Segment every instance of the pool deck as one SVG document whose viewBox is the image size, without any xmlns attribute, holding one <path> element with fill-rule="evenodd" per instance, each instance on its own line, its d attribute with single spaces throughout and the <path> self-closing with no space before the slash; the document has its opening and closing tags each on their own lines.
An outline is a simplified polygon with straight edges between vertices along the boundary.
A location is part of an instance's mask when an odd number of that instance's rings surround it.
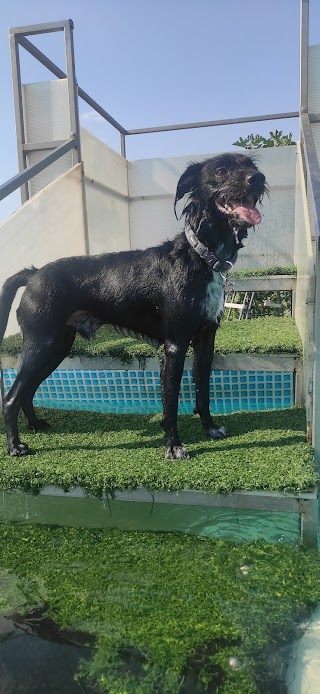
<svg viewBox="0 0 320 694">
<path fill-rule="evenodd" d="M 79 525 L 93 527 L 118 527 L 116 522 L 133 521 L 135 529 L 177 530 L 167 522 L 163 529 L 161 517 L 179 515 L 181 520 L 179 529 L 188 531 L 192 514 L 207 513 L 209 526 L 226 521 L 230 527 L 230 537 L 238 532 L 238 514 L 247 513 L 253 523 L 259 523 L 259 513 L 266 514 L 300 520 L 300 540 L 306 546 L 315 546 L 317 541 L 318 501 L 316 485 L 318 479 L 310 445 L 306 441 L 304 408 L 291 409 L 256 412 L 242 412 L 216 417 L 232 434 L 230 438 L 214 442 L 204 439 L 198 419 L 194 416 L 185 415 L 178 418 L 181 435 L 191 454 L 190 460 L 173 462 L 164 460 L 162 435 L 159 428 L 160 415 L 108 415 L 86 412 L 42 410 L 40 414 L 48 419 L 51 425 L 50 432 L 38 434 L 29 432 L 21 418 L 21 436 L 36 453 L 32 456 L 12 459 L 4 453 L 5 442 L 2 435 L 1 447 L 3 452 L 0 474 L 0 518 L 5 521 Z M 143 522 L 133 519 L 140 514 Z"/>
</svg>

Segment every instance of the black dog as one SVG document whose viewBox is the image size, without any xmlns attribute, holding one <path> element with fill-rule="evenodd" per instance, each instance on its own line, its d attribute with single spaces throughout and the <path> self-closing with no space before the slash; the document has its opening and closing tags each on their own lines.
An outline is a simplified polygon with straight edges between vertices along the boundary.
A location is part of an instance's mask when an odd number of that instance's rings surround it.
<svg viewBox="0 0 320 694">
<path fill-rule="evenodd" d="M 122 331 L 150 341 L 156 345 L 164 344 L 164 357 L 161 370 L 163 409 L 162 425 L 165 433 L 166 459 L 188 458 L 188 453 L 181 443 L 177 428 L 178 395 L 186 352 L 191 341 L 194 352 L 194 377 L 196 389 L 196 411 L 208 436 L 212 439 L 226 437 L 225 428 L 216 427 L 209 413 L 209 377 L 213 354 L 215 334 L 223 312 L 225 274 L 234 264 L 248 229 L 262 220 L 255 207 L 265 191 L 265 177 L 259 171 L 251 158 L 240 153 L 220 155 L 202 162 L 190 164 L 178 182 L 175 203 L 187 194 L 188 198 L 184 208 L 185 230 L 174 239 L 154 248 L 93 256 L 64 258 L 48 264 L 40 269 L 25 269 L 6 280 L 0 296 L 0 344 L 3 338 L 12 302 L 18 288 L 26 285 L 17 313 L 23 336 L 21 363 L 15 382 L 2 401 L 7 433 L 8 452 L 13 456 L 22 456 L 29 452 L 27 445 L 20 442 L 17 425 L 18 413 L 21 407 L 31 427 L 37 430 L 45 428 L 46 422 L 37 418 L 32 403 L 35 391 L 68 354 L 77 332 L 90 339 L 102 324 L 110 324 Z"/>
</svg>

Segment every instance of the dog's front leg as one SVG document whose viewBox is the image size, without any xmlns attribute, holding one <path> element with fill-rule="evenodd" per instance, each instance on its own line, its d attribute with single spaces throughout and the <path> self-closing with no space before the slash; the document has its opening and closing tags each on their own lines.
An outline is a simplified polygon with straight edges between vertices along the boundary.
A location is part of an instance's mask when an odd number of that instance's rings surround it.
<svg viewBox="0 0 320 694">
<path fill-rule="evenodd" d="M 210 414 L 209 403 L 209 384 L 210 374 L 214 350 L 214 342 L 216 331 L 218 326 L 214 323 L 205 327 L 192 341 L 194 353 L 193 374 L 196 390 L 196 406 L 193 413 L 200 415 L 201 422 L 208 436 L 212 439 L 223 438 L 228 435 L 224 427 L 217 427 L 214 423 Z"/>
<path fill-rule="evenodd" d="M 178 401 L 180 384 L 184 366 L 185 357 L 188 346 L 188 342 L 182 344 L 169 340 L 165 342 L 163 359 L 161 363 L 161 379 L 163 410 L 163 416 L 161 424 L 165 433 L 165 459 L 188 459 L 189 455 L 186 449 L 182 446 L 177 428 Z"/>
</svg>

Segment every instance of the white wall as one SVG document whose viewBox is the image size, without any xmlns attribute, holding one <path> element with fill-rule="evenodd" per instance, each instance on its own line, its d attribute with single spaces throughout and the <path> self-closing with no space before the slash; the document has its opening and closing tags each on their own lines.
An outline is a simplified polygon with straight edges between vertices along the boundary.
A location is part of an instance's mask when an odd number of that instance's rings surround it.
<svg viewBox="0 0 320 694">
<path fill-rule="evenodd" d="M 153 246 L 176 235 L 183 228 L 183 223 L 176 221 L 173 210 L 173 200 L 178 179 L 190 161 L 200 161 L 207 157 L 201 155 L 143 160 L 129 162 L 85 129 L 81 129 L 81 148 L 84 167 L 88 230 L 88 253 L 93 254 Z M 263 222 L 254 232 L 250 231 L 246 246 L 239 254 L 237 268 L 293 264 L 294 226 L 294 197 L 296 148 L 292 146 L 255 151 L 261 169 L 265 173 L 270 186 L 270 199 L 265 198 L 263 209 Z M 23 98 L 27 141 L 35 142 L 68 138 L 70 130 L 67 83 L 66 79 L 23 85 Z M 73 153 L 69 153 L 35 177 L 30 185 L 32 193 L 37 192 L 71 166 Z M 30 164 L 44 157 L 45 151 L 30 153 Z M 314 61 L 318 62 L 317 50 L 314 54 Z"/>
<path fill-rule="evenodd" d="M 27 143 L 65 140 L 69 139 L 71 130 L 67 79 L 61 79 L 22 85 L 22 91 L 25 137 Z M 37 175 L 28 184 L 30 197 L 38 192 L 72 167 L 75 162 L 73 150 L 71 150 Z M 46 150 L 35 150 L 29 152 L 27 156 L 28 167 L 42 160 L 50 152 Z"/>
<path fill-rule="evenodd" d="M 81 153 L 84 165 L 84 172 L 88 224 L 89 254 L 126 250 L 130 249 L 127 161 L 121 156 L 85 129 L 81 128 Z"/>
<path fill-rule="evenodd" d="M 39 267 L 53 260 L 63 257 L 84 254 L 86 246 L 86 229 L 84 212 L 82 182 L 82 165 L 78 164 L 34 196 L 5 221 L 0 226 L 0 287 L 7 278 L 25 267 L 33 265 Z M 12 334 L 18 331 L 15 312 L 19 301 L 16 300 L 12 309 L 6 334 Z"/>
<path fill-rule="evenodd" d="M 255 153 L 259 168 L 265 173 L 270 189 L 270 197 L 265 196 L 262 210 L 263 220 L 255 232 L 249 230 L 249 237 L 245 242 L 246 246 L 239 254 L 237 268 L 263 267 L 273 265 L 284 265 L 293 264 L 294 252 L 294 219 L 296 146 L 262 149 Z M 200 161 L 212 155 L 206 157 L 197 155 L 171 158 L 143 160 L 129 162 L 130 231 L 132 248 L 143 248 L 157 244 L 168 238 L 173 238 L 183 227 L 183 222 L 175 220 L 173 209 L 174 196 L 178 178 L 191 161 Z M 181 201 L 176 209 L 182 211 Z"/>
<path fill-rule="evenodd" d="M 81 127 L 81 155 L 84 166 L 88 227 L 88 250 L 90 254 L 129 249 L 130 245 L 129 225 L 127 161 L 117 153 L 85 129 Z M 62 79 L 23 85 L 22 89 L 26 142 L 30 143 L 63 140 L 70 138 L 70 120 L 67 79 Z M 30 196 L 35 194 L 72 167 L 74 154 L 72 151 L 62 157 L 32 179 L 29 184 Z M 41 160 L 48 154 L 48 150 L 39 150 L 28 153 L 28 166 Z"/>
</svg>

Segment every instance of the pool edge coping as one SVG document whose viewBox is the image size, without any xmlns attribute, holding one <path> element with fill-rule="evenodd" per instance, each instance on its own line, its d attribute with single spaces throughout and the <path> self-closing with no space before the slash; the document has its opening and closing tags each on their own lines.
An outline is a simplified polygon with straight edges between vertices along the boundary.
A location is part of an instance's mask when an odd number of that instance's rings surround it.
<svg viewBox="0 0 320 694">
<path fill-rule="evenodd" d="M 313 490 L 303 491 L 298 493 L 261 490 L 240 490 L 223 494 L 219 494 L 192 489 L 175 491 L 151 491 L 141 486 L 131 490 L 114 490 L 111 494 L 102 493 L 101 497 L 88 493 L 79 485 L 67 491 L 55 485 L 45 485 L 39 492 L 39 496 L 45 497 L 71 499 L 93 500 L 102 503 L 109 501 L 158 504 L 171 504 L 189 506 L 200 506 L 213 508 L 264 511 L 268 511 L 276 513 L 294 513 L 300 516 L 301 522 L 300 541 L 306 547 L 317 548 L 318 518 L 318 489 L 317 485 Z M 31 497 L 36 498 L 34 494 L 17 489 L 2 489 L 5 493 L 18 495 L 27 499 Z"/>
<path fill-rule="evenodd" d="M 302 356 L 297 353 L 291 353 L 287 352 L 279 353 L 240 353 L 236 352 L 225 355 L 218 354 L 214 356 L 212 363 L 212 370 L 275 370 L 288 371 L 301 370 L 302 366 Z M 143 363 L 137 359 L 133 359 L 130 364 L 105 356 L 84 356 L 74 356 L 68 357 L 61 362 L 57 369 L 66 370 L 90 369 L 97 370 L 123 370 L 127 371 L 136 370 L 150 371 L 159 370 L 159 359 L 156 357 L 144 358 Z M 20 361 L 19 356 L 14 357 L 3 353 L 1 356 L 1 366 L 3 369 L 18 368 Z M 191 369 L 193 361 L 191 356 L 185 359 L 185 369 Z"/>
</svg>

